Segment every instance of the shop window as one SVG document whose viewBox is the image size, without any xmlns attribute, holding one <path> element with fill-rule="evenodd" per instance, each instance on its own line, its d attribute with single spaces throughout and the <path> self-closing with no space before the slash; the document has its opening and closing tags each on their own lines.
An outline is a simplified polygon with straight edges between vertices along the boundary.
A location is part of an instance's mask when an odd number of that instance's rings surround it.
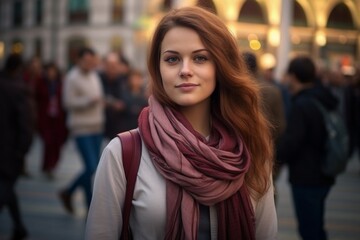
<svg viewBox="0 0 360 240">
<path fill-rule="evenodd" d="M 345 29 L 355 29 L 354 22 L 350 11 L 346 4 L 342 3 L 336 5 L 331 12 L 328 19 L 327 26 L 328 28 Z"/>
<path fill-rule="evenodd" d="M 293 5 L 293 25 L 295 26 L 304 27 L 308 26 L 306 15 L 303 8 L 302 7 L 298 2 L 299 1 L 295 1 Z"/>
<path fill-rule="evenodd" d="M 122 0 L 113 0 L 113 4 L 112 11 L 113 21 L 116 22 L 122 22 L 124 18 L 124 1 Z"/>
<path fill-rule="evenodd" d="M 15 1 L 14 0 L 12 12 L 13 14 L 13 26 L 16 27 L 20 27 L 23 23 L 23 2 L 19 0 Z"/>
<path fill-rule="evenodd" d="M 70 0 L 69 3 L 68 7 L 69 13 L 69 22 L 72 23 L 84 23 L 88 21 L 88 1 L 86 0 Z"/>
<path fill-rule="evenodd" d="M 238 19 L 239 22 L 255 23 L 260 24 L 265 24 L 266 22 L 264 14 L 262 8 L 258 2 L 253 0 L 247 0 L 243 5 L 240 11 Z"/>
</svg>

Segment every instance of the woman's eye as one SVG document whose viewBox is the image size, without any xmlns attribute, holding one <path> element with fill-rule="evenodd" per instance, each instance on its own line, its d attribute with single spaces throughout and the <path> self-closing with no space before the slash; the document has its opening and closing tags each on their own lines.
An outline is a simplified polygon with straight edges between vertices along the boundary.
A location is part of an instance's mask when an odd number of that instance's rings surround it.
<svg viewBox="0 0 360 240">
<path fill-rule="evenodd" d="M 200 56 L 195 56 L 194 59 L 194 61 L 198 63 L 202 63 L 208 60 L 209 59 L 205 56 L 199 55 Z"/>
<path fill-rule="evenodd" d="M 179 60 L 178 57 L 169 57 L 165 58 L 165 61 L 171 64 L 174 63 L 175 63 Z"/>
</svg>

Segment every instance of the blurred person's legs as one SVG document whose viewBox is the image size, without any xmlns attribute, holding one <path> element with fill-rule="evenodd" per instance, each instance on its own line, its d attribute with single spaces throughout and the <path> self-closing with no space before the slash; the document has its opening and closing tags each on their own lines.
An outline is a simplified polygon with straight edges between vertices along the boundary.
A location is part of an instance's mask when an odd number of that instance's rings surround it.
<svg viewBox="0 0 360 240">
<path fill-rule="evenodd" d="M 324 219 L 325 215 L 325 201 L 328 194 L 330 190 L 330 187 L 308 187 L 296 186 L 292 185 L 292 194 L 294 203 L 295 211 L 297 217 L 298 225 L 298 230 L 302 239 L 305 240 L 327 240 L 327 235 L 325 229 L 324 230 L 325 223 Z"/>
<path fill-rule="evenodd" d="M 53 173 L 58 162 L 60 158 L 60 153 L 62 145 L 54 138 L 50 138 L 45 141 L 44 139 L 44 153 L 42 169 L 45 174 L 46 174 L 48 178 L 52 179 L 53 177 Z"/>
<path fill-rule="evenodd" d="M 6 181 L 0 180 L 0 211 L 6 206 L 8 207 L 10 216 L 13 222 L 14 229 L 13 232 L 12 239 L 16 240 L 25 239 L 27 235 L 27 232 L 24 224 L 21 217 L 21 214 L 19 206 L 17 197 L 15 191 L 15 183 L 13 182 Z"/>
<path fill-rule="evenodd" d="M 92 135 L 80 136 L 76 137 L 75 140 L 77 147 L 79 151 L 84 164 L 84 170 L 76 179 L 70 186 L 69 188 L 61 192 L 61 197 L 67 210 L 72 213 L 73 209 L 71 202 L 71 197 L 72 193 L 76 190 L 79 185 L 84 188 L 87 207 L 88 209 L 91 203 L 92 193 L 92 177 L 95 171 L 98 164 L 101 144 L 102 140 L 102 134 L 93 134 Z"/>
</svg>

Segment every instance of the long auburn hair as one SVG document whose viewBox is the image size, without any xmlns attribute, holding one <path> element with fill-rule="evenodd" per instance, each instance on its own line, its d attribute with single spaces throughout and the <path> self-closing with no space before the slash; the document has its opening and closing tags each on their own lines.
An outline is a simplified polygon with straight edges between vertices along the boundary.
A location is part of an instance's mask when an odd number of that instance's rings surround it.
<svg viewBox="0 0 360 240">
<path fill-rule="evenodd" d="M 246 184 L 253 190 L 252 195 L 257 199 L 264 195 L 270 185 L 273 160 L 273 151 L 270 130 L 270 125 L 261 111 L 259 89 L 255 81 L 251 79 L 244 61 L 242 58 L 235 39 L 220 18 L 214 14 L 199 7 L 186 7 L 178 9 L 171 10 L 159 23 L 154 33 L 148 56 L 148 68 L 151 79 L 151 90 L 153 95 L 161 104 L 173 107 L 175 107 L 173 103 L 166 94 L 162 82 L 162 78 L 160 72 L 160 63 L 161 45 L 164 37 L 169 30 L 179 26 L 189 28 L 197 32 L 201 40 L 205 47 L 211 54 L 216 67 L 216 87 L 211 97 L 212 105 L 212 113 L 226 125 L 229 129 L 235 129 L 243 138 L 250 152 L 252 160 L 251 166 L 245 178 Z"/>
</svg>

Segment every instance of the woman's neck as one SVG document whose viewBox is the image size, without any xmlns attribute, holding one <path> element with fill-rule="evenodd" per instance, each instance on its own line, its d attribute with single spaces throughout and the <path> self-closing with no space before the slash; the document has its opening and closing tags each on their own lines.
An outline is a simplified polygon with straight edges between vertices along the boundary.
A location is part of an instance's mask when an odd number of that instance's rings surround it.
<svg viewBox="0 0 360 240">
<path fill-rule="evenodd" d="M 209 136 L 211 131 L 211 125 L 210 108 L 210 104 L 208 103 L 204 103 L 194 106 L 182 108 L 181 107 L 180 111 L 186 118 L 190 123 L 194 129 L 195 130 L 205 137 Z"/>
</svg>

